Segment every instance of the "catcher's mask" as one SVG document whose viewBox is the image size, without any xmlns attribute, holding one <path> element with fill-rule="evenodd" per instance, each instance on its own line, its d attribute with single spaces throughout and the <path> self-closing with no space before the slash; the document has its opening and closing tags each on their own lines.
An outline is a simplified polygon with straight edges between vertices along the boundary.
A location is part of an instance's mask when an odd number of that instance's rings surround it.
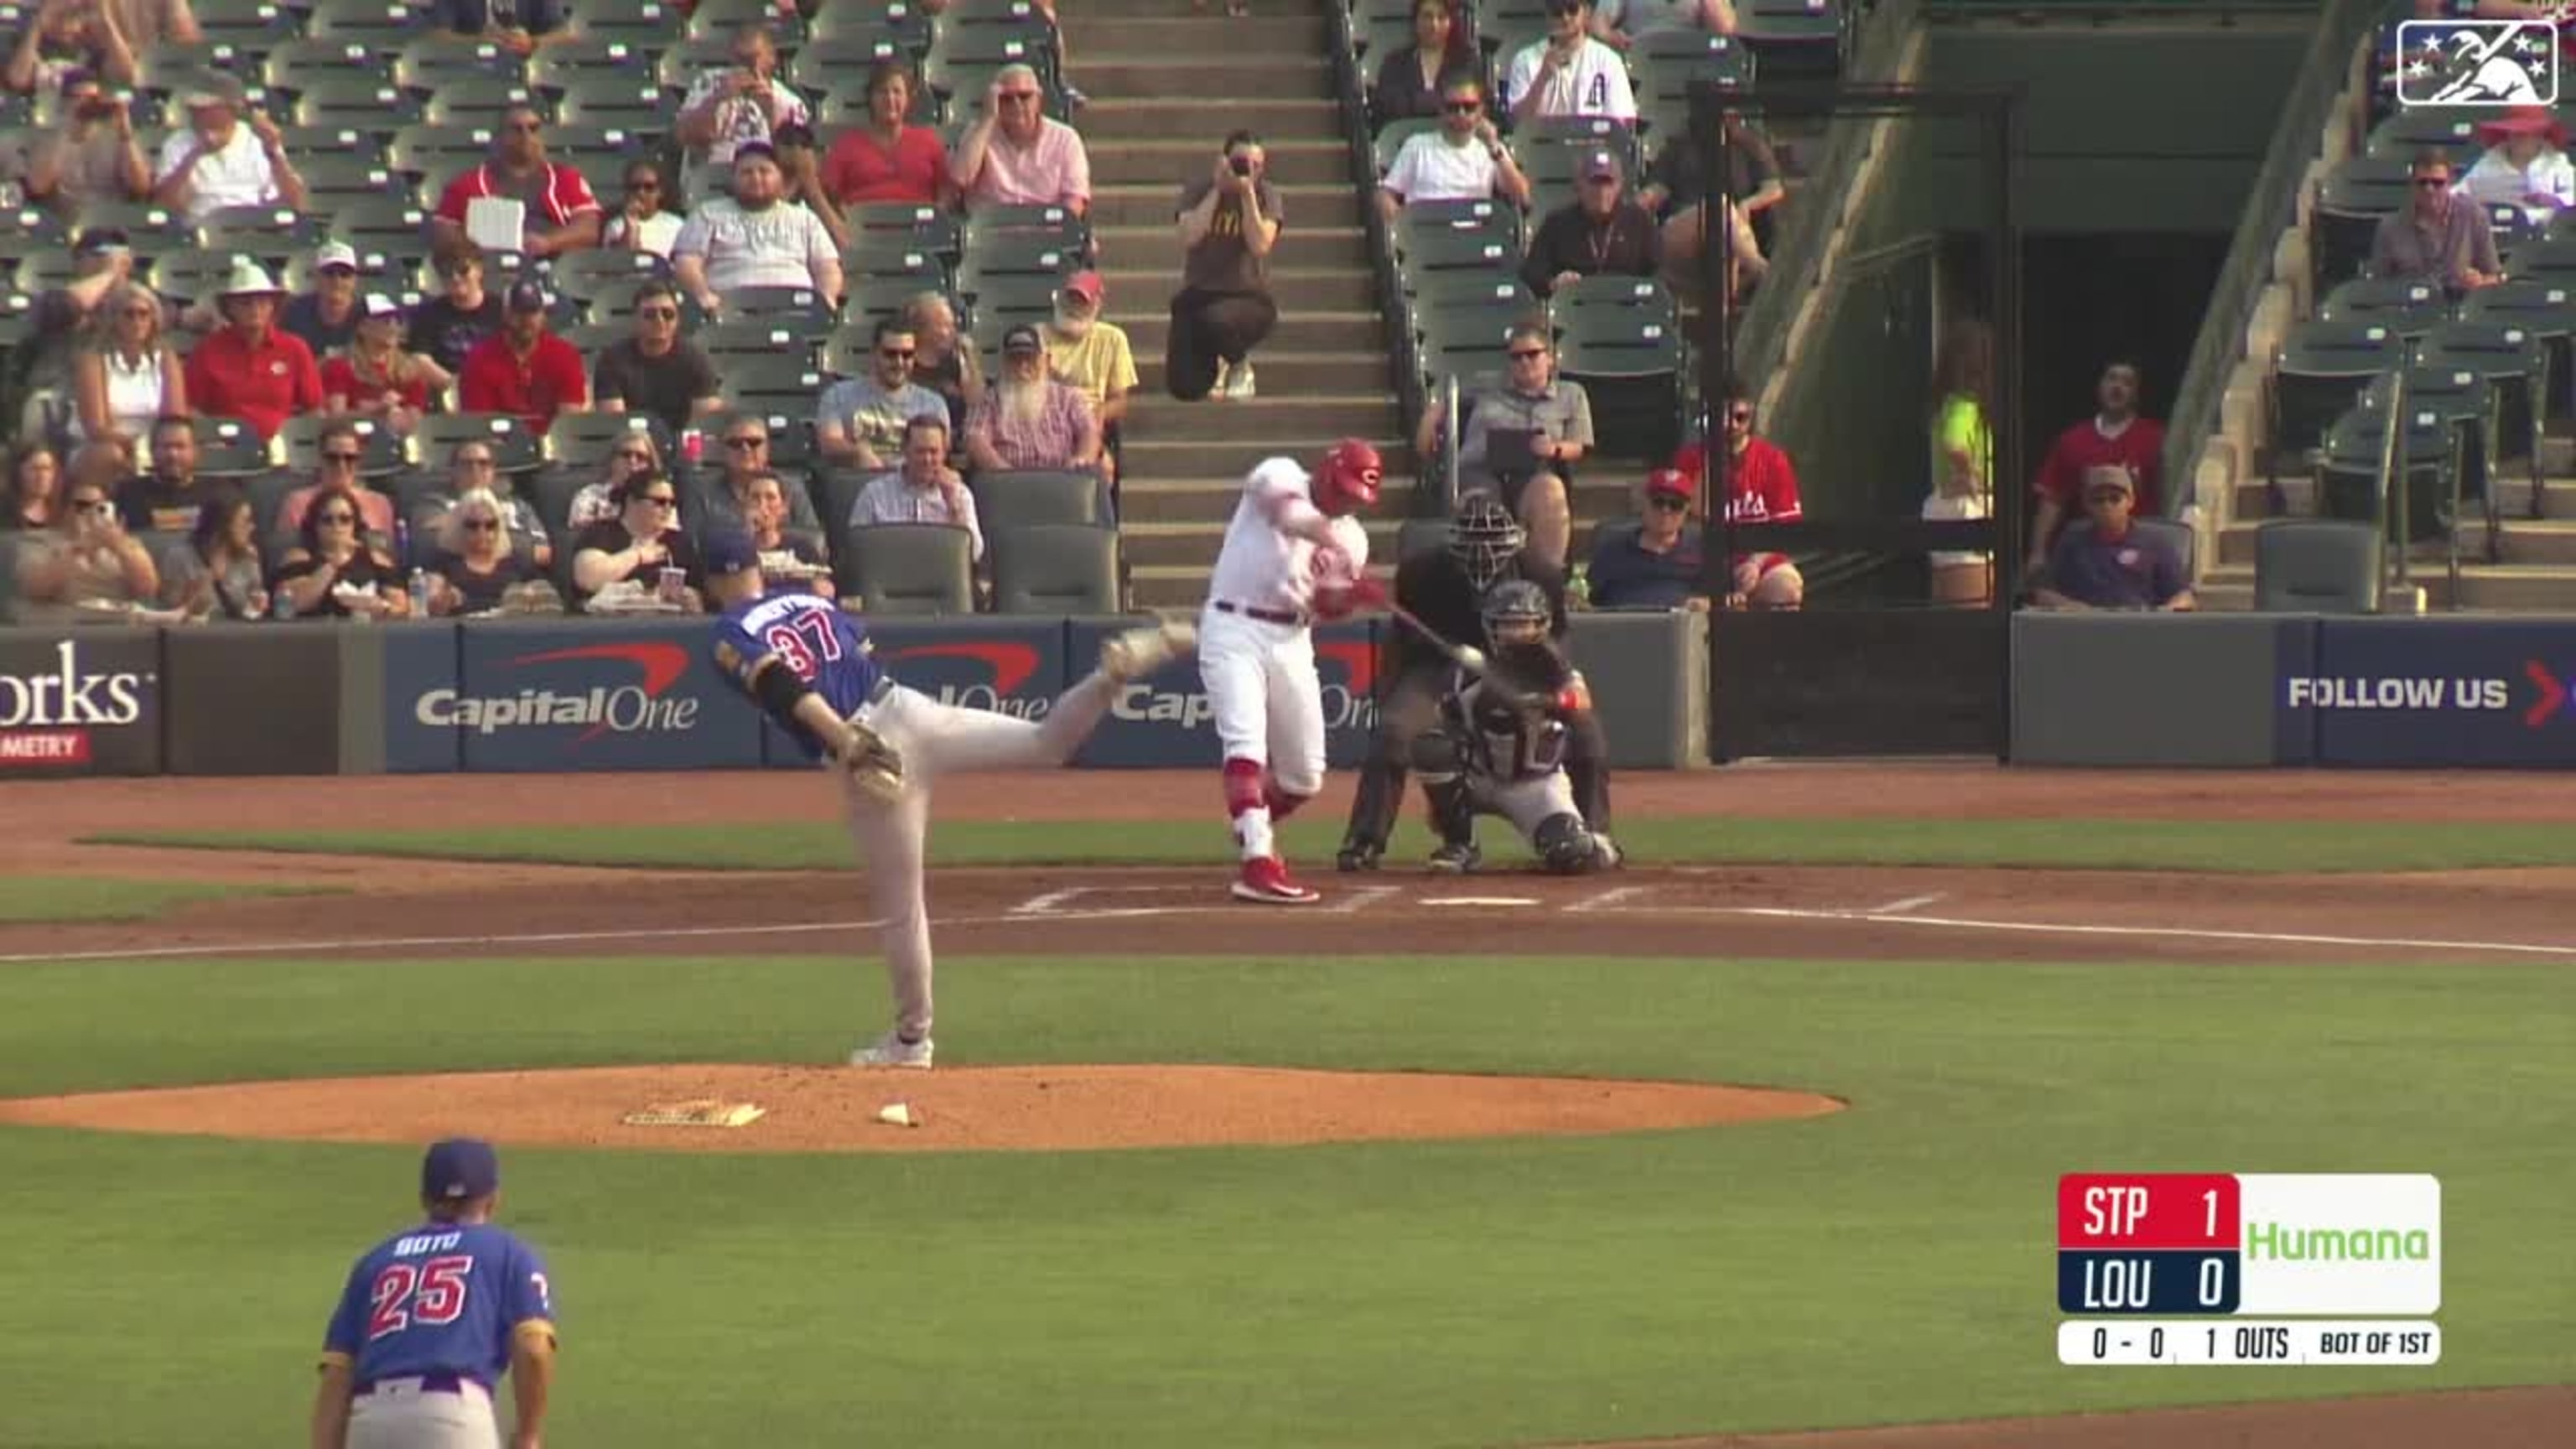
<svg viewBox="0 0 2576 1449">
<path fill-rule="evenodd" d="M 1508 574 L 1526 539 L 1522 527 L 1500 500 L 1484 494 L 1475 494 L 1462 501 L 1451 522 L 1447 547 L 1474 589 L 1481 593 L 1490 589 Z"/>
<path fill-rule="evenodd" d="M 1481 614 L 1488 645 L 1497 657 L 1507 657 L 1530 645 L 1545 646 L 1552 621 L 1548 598 L 1536 583 L 1513 578 L 1495 585 L 1484 597 Z"/>
</svg>

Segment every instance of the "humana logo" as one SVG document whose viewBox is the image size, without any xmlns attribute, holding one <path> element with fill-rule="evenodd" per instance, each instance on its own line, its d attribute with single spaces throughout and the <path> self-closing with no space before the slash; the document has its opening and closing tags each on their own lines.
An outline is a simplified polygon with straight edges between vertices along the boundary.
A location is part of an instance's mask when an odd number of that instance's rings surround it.
<svg viewBox="0 0 2576 1449">
<path fill-rule="evenodd" d="M 2308 1261 L 2429 1261 L 2432 1243 L 2427 1230 L 2365 1229 L 2346 1230 L 2292 1228 L 2270 1223 L 2255 1223 L 2248 1226 L 2244 1245 L 2249 1260 Z"/>
</svg>

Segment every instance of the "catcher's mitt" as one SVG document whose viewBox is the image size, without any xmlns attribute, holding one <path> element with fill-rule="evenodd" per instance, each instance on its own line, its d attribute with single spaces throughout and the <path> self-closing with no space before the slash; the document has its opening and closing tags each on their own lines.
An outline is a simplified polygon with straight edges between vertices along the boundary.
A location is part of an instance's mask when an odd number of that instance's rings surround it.
<svg viewBox="0 0 2576 1449">
<path fill-rule="evenodd" d="M 846 772 L 860 792 L 880 804 L 890 804 L 902 793 L 905 765 L 899 749 L 867 726 L 847 721 L 837 738 L 827 743 L 832 764 Z"/>
</svg>

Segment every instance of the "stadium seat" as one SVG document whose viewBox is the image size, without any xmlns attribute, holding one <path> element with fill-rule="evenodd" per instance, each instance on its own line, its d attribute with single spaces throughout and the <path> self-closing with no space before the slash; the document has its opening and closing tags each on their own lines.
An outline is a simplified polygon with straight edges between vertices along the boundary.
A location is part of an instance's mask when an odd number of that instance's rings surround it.
<svg viewBox="0 0 2576 1449">
<path fill-rule="evenodd" d="M 987 205 L 978 206 L 968 217 L 962 240 L 964 255 L 971 256 L 1001 244 L 1017 248 L 1053 249 L 1075 254 L 1087 253 L 1091 239 L 1089 225 L 1082 216 L 1058 205 Z"/>
<path fill-rule="evenodd" d="M 2454 494 L 2437 500 L 2417 499 L 2419 537 L 2427 527 L 2447 527 L 2457 503 L 2479 503 L 2490 517 L 2494 515 L 2492 480 L 2497 449 L 2497 405 L 2495 392 L 2478 372 L 2468 367 L 2418 364 L 2380 377 L 2361 395 L 2365 411 L 2386 408 L 2402 379 L 2405 409 L 2410 419 L 2420 424 L 2429 418 L 2454 429 L 2460 442 Z M 2489 563 L 2500 558 L 2501 534 L 2490 529 L 2487 545 Z"/>
<path fill-rule="evenodd" d="M 2362 520 L 2382 519 L 2393 532 L 2402 528 L 2408 541 L 2440 537 L 2447 528 L 2451 491 L 2464 463 L 2464 443 L 2459 429 L 2438 413 L 2415 414 L 2411 409 L 2399 430 L 2404 497 L 2398 498 L 2396 477 L 2385 467 L 2386 412 L 2356 404 L 2328 426 L 2315 470 L 2317 513 L 2322 516 Z"/>
<path fill-rule="evenodd" d="M 1439 230 L 1484 232 L 1506 238 L 1516 249 L 1522 245 L 1524 220 L 1517 206 L 1494 197 L 1472 200 L 1428 200 L 1407 202 L 1398 213 L 1397 236 Z"/>
<path fill-rule="evenodd" d="M 2450 155 L 2456 168 L 2463 170 L 2472 165 L 2484 149 L 2476 134 L 2479 122 L 2492 114 L 2475 108 L 2437 107 L 2412 107 L 2395 112 L 2371 128 L 2363 154 L 2373 158 L 2406 162 L 2420 149 L 2441 149 Z"/>
<path fill-rule="evenodd" d="M 2318 294 L 2365 273 L 2379 220 L 2405 206 L 2412 187 L 2406 160 L 2363 156 L 2348 159 L 2324 179 L 2316 199 L 2311 225 L 2312 282 Z"/>
<path fill-rule="evenodd" d="M 732 37 L 730 26 L 701 38 L 685 38 L 660 49 L 649 69 L 651 78 L 676 94 L 685 92 L 698 76 L 710 71 L 719 71 L 730 66 Z M 785 78 L 803 94 L 808 89 L 790 73 Z"/>
<path fill-rule="evenodd" d="M 788 83 L 809 96 L 840 90 L 856 92 L 868 70 L 885 60 L 901 60 L 910 66 L 919 58 L 892 35 L 858 33 L 827 38 L 811 38 L 799 49 L 785 70 Z M 922 96 L 929 94 L 927 86 L 920 88 Z"/>
<path fill-rule="evenodd" d="M 359 471 L 363 479 L 381 480 L 422 465 L 412 454 L 410 440 L 369 418 L 337 419 L 319 414 L 291 416 L 282 424 L 277 437 L 288 472 L 308 476 L 319 470 L 319 434 L 330 424 L 344 420 L 359 431 L 363 450 Z"/>
<path fill-rule="evenodd" d="M 670 269 L 667 261 L 654 253 L 621 249 L 594 249 L 561 254 L 547 263 L 549 281 L 560 295 L 587 304 L 613 293 L 630 298 L 634 289 L 646 280 L 667 279 Z"/>
<path fill-rule="evenodd" d="M 699 329 L 690 340 L 712 360 L 719 374 L 730 372 L 738 361 L 793 358 L 816 362 L 819 334 L 806 329 L 797 318 L 734 317 Z"/>
<path fill-rule="evenodd" d="M 435 32 L 418 36 L 403 45 L 393 61 L 393 80 L 402 88 L 428 94 L 451 80 L 478 77 L 499 77 L 524 86 L 528 80 L 525 60 L 497 41 L 459 37 Z"/>
<path fill-rule="evenodd" d="M 2325 519 L 2276 519 L 2263 522 L 2256 530 L 2254 606 L 2257 611 L 2326 614 L 2375 614 L 2380 612 L 2385 572 L 2385 541 L 2380 531 L 2365 524 Z"/>
<path fill-rule="evenodd" d="M 346 125 L 309 125 L 295 124 L 282 127 L 282 140 L 300 168 L 324 159 L 380 167 L 385 165 L 384 151 L 391 132 Z"/>
<path fill-rule="evenodd" d="M 1753 50 L 1741 40 L 1696 29 L 1678 27 L 1652 31 L 1636 39 L 1628 53 L 1635 95 L 1642 112 L 1652 102 L 1686 107 L 1691 87 L 1704 82 L 1735 90 L 1751 90 L 1757 73 Z"/>
<path fill-rule="evenodd" d="M 983 309 L 981 297 L 987 292 L 1001 288 L 1057 287 L 1080 266 L 1076 255 L 1048 247 L 1021 248 L 1003 243 L 985 247 L 960 265 L 955 278 L 955 290 Z"/>
<path fill-rule="evenodd" d="M 455 176 L 480 165 L 490 154 L 494 124 L 442 125 L 418 122 L 400 127 L 385 149 L 388 168 L 421 178 L 425 188 L 434 191 L 443 187 Z"/>
<path fill-rule="evenodd" d="M 2450 323 L 2428 333 L 2417 350 L 2416 365 L 2422 369 L 2450 369 L 2474 373 L 2495 395 L 2494 456 L 2521 456 L 2531 469 L 2531 517 L 2539 518 L 2542 507 L 2542 439 L 2551 371 L 2551 352 L 2540 331 L 2504 318 Z"/>
<path fill-rule="evenodd" d="M 616 39 L 643 48 L 675 42 L 686 32 L 687 19 L 676 0 L 583 0 L 577 12 L 577 22 L 583 35 Z"/>
<path fill-rule="evenodd" d="M 135 90 L 163 101 L 211 74 L 228 75 L 252 85 L 262 85 L 264 74 L 258 55 L 246 52 L 233 42 L 211 39 L 193 44 L 164 40 L 145 47 L 136 58 Z"/>
<path fill-rule="evenodd" d="M 2451 306 L 2443 291 L 2428 283 L 2406 279 L 2357 278 L 2337 285 L 2316 308 L 2315 320 L 2330 322 L 2371 322 L 2385 325 L 2402 337 L 2412 339 L 2451 319 Z"/>
<path fill-rule="evenodd" d="M 300 7 L 279 4 L 272 0 L 197 0 L 190 8 L 207 40 L 228 42 L 251 52 L 264 50 L 305 32 L 306 18 Z"/>
<path fill-rule="evenodd" d="M 972 280 L 971 320 L 961 319 L 961 327 L 992 348 L 997 349 L 1005 332 L 1014 325 L 1042 325 L 1053 316 L 1059 284 L 1056 278 L 1044 276 L 1006 275 Z"/>
<path fill-rule="evenodd" d="M 392 84 L 392 60 L 361 41 L 342 39 L 294 39 L 269 48 L 260 73 L 267 88 L 299 96 L 317 83 L 347 78 L 370 79 Z"/>
<path fill-rule="evenodd" d="M 1534 318 L 1543 315 L 1546 305 L 1534 296 L 1516 272 L 1500 273 L 1465 271 L 1430 273 L 1410 281 L 1410 301 L 1415 313 L 1450 312 L 1485 306 L 1511 307 L 1517 317 Z"/>
<path fill-rule="evenodd" d="M 1119 535 L 1115 529 L 1076 524 L 1037 524 L 986 530 L 986 540 L 992 567 L 994 608 L 997 613 L 1057 615 L 1119 612 Z"/>
<path fill-rule="evenodd" d="M 1446 271 L 1463 271 L 1484 275 L 1512 273 L 1521 260 L 1520 251 L 1500 229 L 1429 227 L 1400 230 L 1397 238 L 1399 271 L 1408 287 L 1431 274 Z"/>
<path fill-rule="evenodd" d="M 585 75 L 565 87 L 556 104 L 556 118 L 562 125 L 614 129 L 640 136 L 666 137 L 677 122 L 679 98 L 649 75 L 634 73 Z M 564 143 L 551 132 L 548 138 L 550 147 Z"/>
<path fill-rule="evenodd" d="M 306 34 L 315 38 L 356 40 L 388 53 L 395 52 L 421 32 L 421 18 L 414 0 L 316 0 L 306 20 Z"/>
<path fill-rule="evenodd" d="M 307 154 L 296 161 L 306 183 L 308 210 L 325 217 L 357 201 L 389 197 L 404 201 L 417 201 L 420 183 L 408 175 L 388 168 L 370 144 L 361 154 L 355 147 L 352 154 Z"/>
<path fill-rule="evenodd" d="M 2459 305 L 2460 320 L 2522 327 L 2543 340 L 2548 377 L 2534 380 L 2527 400 L 2505 399 L 2505 436 L 2513 440 L 2522 437 L 2522 421 L 2516 418 L 2516 409 L 2538 405 L 2550 417 L 2566 417 L 2571 409 L 2567 395 L 2570 379 L 2576 379 L 2576 287 L 2557 283 L 2511 281 L 2471 292 Z"/>
<path fill-rule="evenodd" d="M 877 320 L 901 316 L 912 300 L 926 290 L 939 290 L 919 285 L 915 279 L 898 277 L 851 280 L 846 288 L 841 324 L 827 341 L 827 364 L 832 349 L 837 349 L 844 339 L 855 338 L 863 350 L 872 345 L 871 331 Z M 958 305 L 952 298 L 952 312 Z"/>
<path fill-rule="evenodd" d="M 1440 123 L 1433 118 L 1415 117 L 1390 122 L 1383 126 L 1371 140 L 1372 161 L 1377 177 L 1382 181 L 1405 144 L 1413 135 L 1436 133 Z"/>
<path fill-rule="evenodd" d="M 301 89 L 289 114 L 298 127 L 346 127 L 387 141 L 406 127 L 417 123 L 425 113 L 425 98 L 399 88 L 386 79 L 364 73 L 341 76 L 315 76 Z"/>
<path fill-rule="evenodd" d="M 244 479 L 264 473 L 272 468 L 271 448 L 248 423 L 232 418 L 200 415 L 193 420 L 199 451 L 198 473 L 205 478 Z"/>
<path fill-rule="evenodd" d="M 372 250 L 404 256 L 426 248 L 427 212 L 422 206 L 397 196 L 378 199 L 353 201 L 342 206 L 330 216 L 327 230 L 332 239 L 343 241 L 363 252 Z"/>
<path fill-rule="evenodd" d="M 1113 524 L 1104 481 L 1090 470 L 1006 470 L 977 474 L 970 482 L 979 520 L 989 536 L 998 529 L 1034 525 L 1073 525 L 1101 527 Z"/>
<path fill-rule="evenodd" d="M 898 0 L 892 4 L 863 6 L 842 4 L 818 6 L 808 24 L 808 43 L 844 36 L 885 36 L 896 40 L 917 59 L 928 51 L 936 24 L 932 16 L 918 6 Z M 757 4 L 760 0 L 711 0 L 711 3 Z M 708 13 L 703 4 L 699 13 L 702 18 Z"/>
<path fill-rule="evenodd" d="M 430 92 L 424 108 L 424 121 L 437 125 L 468 125 L 497 130 L 506 111 L 515 106 L 532 106 L 550 120 L 552 105 L 546 94 L 522 78 L 480 75 L 445 78 Z"/>
<path fill-rule="evenodd" d="M 1738 22 L 1737 37 L 1753 49 L 1768 80 L 1793 82 L 1830 82 L 1840 75 L 1845 31 L 1839 0 L 1738 0 L 1736 10 Z"/>
<path fill-rule="evenodd" d="M 542 437 L 518 417 L 501 414 L 432 414 L 422 419 L 414 435 L 419 457 L 425 460 L 443 460 L 455 446 L 468 440 L 481 440 L 492 445 L 497 470 L 511 475 L 531 474 L 545 463 Z"/>
<path fill-rule="evenodd" d="M 2271 379 L 2266 479 L 2276 488 L 2281 459 L 2287 455 L 2303 466 L 2322 445 L 2329 424 L 2354 404 L 2358 392 L 2371 378 L 2400 364 L 2405 356 L 2404 339 L 2395 331 L 2377 322 L 2310 322 L 2294 326 L 2277 353 Z"/>
<path fill-rule="evenodd" d="M 200 250 L 244 253 L 258 257 L 289 258 L 311 249 L 324 238 L 317 218 L 309 213 L 281 207 L 223 208 L 209 215 L 199 227 Z"/>
<path fill-rule="evenodd" d="M 1619 326 L 1617 315 L 1605 308 L 1573 314 L 1584 322 L 1558 343 L 1558 375 L 1583 387 L 1589 397 L 1599 456 L 1638 461 L 1667 459 L 1680 442 L 1682 389 L 1682 341 L 1674 330 L 1639 318 Z"/>
<path fill-rule="evenodd" d="M 813 490 L 823 519 L 835 535 L 846 527 L 860 492 L 885 470 L 866 471 L 831 466 L 815 477 Z"/>
<path fill-rule="evenodd" d="M 759 319 L 773 326 L 793 329 L 805 340 L 820 339 L 834 324 L 830 304 L 820 293 L 808 287 L 754 286 L 736 288 L 723 294 L 725 316 L 732 319 Z"/>
<path fill-rule="evenodd" d="M 886 615 L 962 615 L 975 613 L 971 536 L 961 527 L 938 524 L 894 524 L 852 528 L 838 525 L 838 544 L 833 550 L 836 584 L 843 597 L 859 599 L 864 613 Z"/>
<path fill-rule="evenodd" d="M 621 37 L 584 35 L 542 47 L 528 59 L 528 81 L 559 96 L 567 89 L 587 78 L 610 76 L 650 79 L 658 53 Z"/>
<path fill-rule="evenodd" d="M 2187 581 L 2195 576 L 2196 538 L 2189 526 L 2170 519 L 2134 517 L 2130 526 L 2139 533 L 2163 539 L 2181 562 L 2181 574 Z M 2089 517 L 2076 517 L 2066 524 L 2066 536 L 2080 538 L 2089 537 L 2096 527 Z"/>
</svg>

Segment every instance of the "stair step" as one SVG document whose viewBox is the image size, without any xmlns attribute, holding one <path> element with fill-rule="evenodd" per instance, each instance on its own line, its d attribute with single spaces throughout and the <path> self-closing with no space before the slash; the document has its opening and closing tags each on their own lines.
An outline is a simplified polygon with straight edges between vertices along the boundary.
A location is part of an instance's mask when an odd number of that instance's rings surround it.
<svg viewBox="0 0 2576 1449">
<path fill-rule="evenodd" d="M 1152 140 L 1117 140 L 1105 145 L 1094 142 L 1088 146 L 1094 186 L 1117 183 L 1165 184 L 1173 188 L 1209 176 L 1221 137 L 1163 137 Z M 1331 184 L 1350 189 L 1352 161 L 1348 143 L 1336 137 L 1301 136 L 1275 139 L 1265 136 L 1267 176 L 1274 186 Z"/>
<path fill-rule="evenodd" d="M 1076 52 L 1077 78 L 1093 99 L 1079 114 L 1079 128 L 1096 158 L 1104 142 L 1201 138 L 1201 145 L 1213 149 L 1227 131 L 1241 126 L 1265 137 L 1341 137 L 1338 103 L 1325 91 L 1313 96 L 1268 96 L 1248 94 L 1220 101 L 1152 95 L 1119 94 L 1089 84 L 1080 53 Z"/>
<path fill-rule="evenodd" d="M 1180 6 L 1165 4 L 1159 17 L 1100 12 L 1087 3 L 1067 8 L 1059 22 L 1080 81 L 1088 77 L 1091 56 L 1131 56 L 1168 52 L 1174 60 L 1189 60 L 1216 50 L 1261 55 L 1316 55 L 1325 53 L 1330 29 L 1322 13 L 1223 17 L 1214 4 L 1207 24 L 1189 24 L 1177 14 Z"/>
<path fill-rule="evenodd" d="M 1283 315 L 1306 309 L 1349 311 L 1370 307 L 1375 301 L 1374 277 L 1368 271 L 1352 268 L 1283 266 L 1272 269 L 1269 290 Z M 1102 273 L 1112 296 L 1169 298 L 1176 286 L 1175 270 L 1167 266 L 1130 270 L 1118 265 L 1122 260 L 1113 253 L 1106 257 L 1113 265 Z"/>
<path fill-rule="evenodd" d="M 1283 258 L 1292 257 L 1299 266 L 1313 268 L 1340 267 L 1367 271 L 1372 265 L 1367 233 L 1358 225 L 1316 224 L 1283 229 L 1281 243 Z M 1094 229 L 1102 258 L 1114 265 L 1160 256 L 1169 256 L 1177 267 L 1180 251 L 1177 235 L 1168 219 L 1152 224 L 1102 225 Z"/>
<path fill-rule="evenodd" d="M 1128 475 L 1138 479 L 1230 477 L 1239 479 L 1261 460 L 1279 455 L 1310 464 L 1347 434 L 1339 432 L 1293 434 L 1265 427 L 1254 440 L 1214 440 L 1203 437 L 1175 437 L 1166 432 L 1139 430 L 1124 442 L 1122 448 Z M 1378 448 L 1390 479 L 1411 477 L 1415 465 L 1409 444 L 1395 443 L 1392 429 L 1382 429 L 1371 436 Z M 1213 402 L 1186 406 L 1229 412 L 1245 405 Z M 1235 427 L 1247 430 L 1254 426 L 1237 417 Z M 1249 409 L 1262 407 L 1258 399 Z"/>
<path fill-rule="evenodd" d="M 1264 348 L 1255 355 L 1257 382 L 1262 390 L 1291 394 L 1347 393 L 1386 381 L 1388 363 L 1383 353 L 1364 350 L 1295 352 Z M 1157 396 L 1164 392 L 1165 364 L 1160 351 L 1147 355 L 1140 350 L 1137 361 L 1141 390 Z"/>
<path fill-rule="evenodd" d="M 1362 351 L 1383 359 L 1385 346 L 1383 318 L 1375 309 L 1298 311 L 1282 315 L 1260 357 L 1266 360 L 1273 352 L 1329 352 Z M 1112 312 L 1126 329 L 1140 362 L 1149 355 L 1160 359 L 1166 349 L 1169 329 L 1168 300 L 1177 282 L 1168 278 L 1150 292 L 1145 301 L 1112 301 Z"/>
<path fill-rule="evenodd" d="M 1124 430 L 1129 435 L 1175 440 L 1260 438 L 1283 432 L 1334 438 L 1353 435 L 1371 437 L 1394 433 L 1401 424 L 1390 394 L 1322 395 L 1265 391 L 1249 403 L 1182 402 L 1165 395 L 1139 394 Z"/>
<path fill-rule="evenodd" d="M 1181 186 L 1177 177 L 1168 184 L 1126 183 L 1094 186 L 1091 219 L 1096 227 L 1148 226 L 1162 229 L 1167 240 L 1177 237 L 1171 229 L 1177 219 Z M 1303 228 L 1363 225 L 1359 196 L 1354 185 L 1345 181 L 1327 184 L 1291 184 L 1276 188 L 1286 215 L 1282 238 L 1292 238 Z"/>
<path fill-rule="evenodd" d="M 1173 55 L 1073 53 L 1073 79 L 1088 94 L 1104 97 L 1174 99 L 1194 102 L 1200 107 L 1193 130 L 1207 130 L 1212 142 L 1237 124 L 1231 107 L 1237 98 L 1322 99 L 1333 94 L 1333 68 L 1319 50 L 1298 54 L 1227 50 L 1215 54 Z"/>
</svg>

